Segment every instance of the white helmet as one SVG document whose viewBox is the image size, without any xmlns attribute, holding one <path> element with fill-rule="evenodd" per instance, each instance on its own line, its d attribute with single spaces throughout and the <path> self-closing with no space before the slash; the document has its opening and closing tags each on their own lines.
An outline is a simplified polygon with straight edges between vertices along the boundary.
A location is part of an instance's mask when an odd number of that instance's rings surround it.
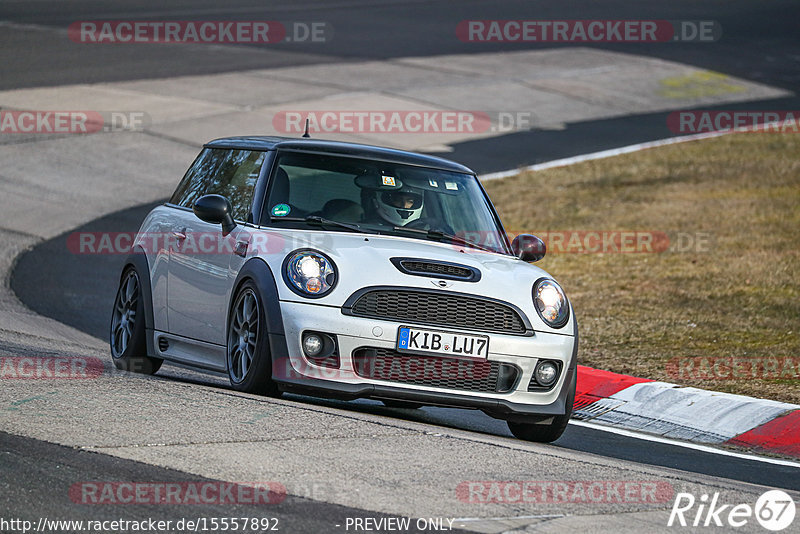
<svg viewBox="0 0 800 534">
<path fill-rule="evenodd" d="M 403 226 L 420 218 L 423 207 L 423 195 L 420 191 L 406 186 L 400 189 L 391 191 L 376 191 L 375 194 L 374 202 L 377 213 L 385 220 L 396 226 Z"/>
</svg>

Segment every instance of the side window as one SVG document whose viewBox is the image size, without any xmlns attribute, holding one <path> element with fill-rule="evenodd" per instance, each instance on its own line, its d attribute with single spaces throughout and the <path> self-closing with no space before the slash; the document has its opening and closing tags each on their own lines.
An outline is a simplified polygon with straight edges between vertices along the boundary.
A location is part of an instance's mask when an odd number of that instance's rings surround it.
<svg viewBox="0 0 800 534">
<path fill-rule="evenodd" d="M 205 148 L 198 156 L 194 162 L 189 168 L 175 191 L 170 199 L 170 203 L 182 207 L 191 208 L 196 200 L 205 194 L 210 176 L 214 175 L 220 165 L 224 160 L 227 155 L 228 151 L 219 149 L 211 149 Z"/>
<path fill-rule="evenodd" d="M 196 200 L 207 194 L 219 194 L 225 196 L 231 202 L 234 220 L 246 220 L 252 199 L 255 186 L 265 156 L 264 152 L 244 150 L 216 149 L 205 149 L 198 157 L 189 169 L 171 198 L 170 203 L 183 207 L 191 208 Z"/>
<path fill-rule="evenodd" d="M 244 150 L 230 150 L 214 175 L 213 179 L 209 181 L 207 189 L 203 194 L 218 194 L 226 197 L 231 203 L 233 210 L 233 218 L 239 220 L 246 220 L 248 215 L 255 187 L 265 156 L 264 152 Z"/>
</svg>

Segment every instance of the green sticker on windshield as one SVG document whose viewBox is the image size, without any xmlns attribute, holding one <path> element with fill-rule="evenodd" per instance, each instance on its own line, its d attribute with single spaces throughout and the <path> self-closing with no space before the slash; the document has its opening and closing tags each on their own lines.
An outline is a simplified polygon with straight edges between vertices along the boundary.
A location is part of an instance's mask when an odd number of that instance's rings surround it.
<svg viewBox="0 0 800 534">
<path fill-rule="evenodd" d="M 285 204 L 277 204 L 272 208 L 271 213 L 274 216 L 279 217 L 283 217 L 289 214 L 291 209 L 289 205 Z"/>
</svg>

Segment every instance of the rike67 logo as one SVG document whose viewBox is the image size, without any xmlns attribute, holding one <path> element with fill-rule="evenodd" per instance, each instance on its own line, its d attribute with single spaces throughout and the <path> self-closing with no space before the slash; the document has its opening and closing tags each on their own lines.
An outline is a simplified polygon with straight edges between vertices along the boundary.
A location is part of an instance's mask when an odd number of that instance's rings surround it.
<svg viewBox="0 0 800 534">
<path fill-rule="evenodd" d="M 796 512 L 796 505 L 791 496 L 782 490 L 770 490 L 761 495 L 756 501 L 754 506 L 746 503 L 735 504 L 724 504 L 720 502 L 720 495 L 717 491 L 709 500 L 709 495 L 703 493 L 698 500 L 691 493 L 677 493 L 668 521 L 667 526 L 694 527 L 729 527 L 738 528 L 746 526 L 753 518 L 764 528 L 770 531 L 782 531 L 793 523 Z"/>
</svg>

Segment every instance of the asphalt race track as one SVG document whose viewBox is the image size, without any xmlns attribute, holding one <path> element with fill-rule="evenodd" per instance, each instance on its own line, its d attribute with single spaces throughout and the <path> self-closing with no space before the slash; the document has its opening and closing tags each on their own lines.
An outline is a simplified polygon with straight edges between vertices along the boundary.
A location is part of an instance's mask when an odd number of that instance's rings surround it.
<svg viewBox="0 0 800 534">
<path fill-rule="evenodd" d="M 19 258 L 12 280 L 12 288 L 22 300 L 35 311 L 102 339 L 107 335 L 109 308 L 116 291 L 123 256 L 117 255 L 81 255 L 70 252 L 67 246 L 67 234 L 45 242 Z M 725 457 L 666 444 L 643 443 L 610 433 L 572 425 L 556 445 L 561 447 L 616 458 L 730 478 L 743 481 L 800 490 L 800 478 L 796 477 L 795 468 Z M 364 401 L 357 403 L 309 400 L 305 402 L 319 402 L 344 409 L 389 412 L 411 420 L 502 435 L 510 436 L 505 424 L 481 413 L 441 408 L 426 408 L 420 411 L 390 410 L 377 403 Z M 157 203 L 136 207 L 101 218 L 73 231 L 78 232 L 111 231 L 128 232 L 137 231 L 140 221 Z M 66 288 L 62 291 L 42 291 L 42 286 Z M 194 379 L 203 381 L 203 375 L 195 375 Z"/>
<path fill-rule="evenodd" d="M 127 480 L 132 478 L 178 484 L 186 480 L 185 473 L 86 451 L 76 452 L 70 448 L 0 432 L 0 445 L 4 454 L 2 471 L 5 485 L 13 490 L 4 492 L 4 509 L 22 515 L 28 510 L 34 515 L 42 513 L 41 503 L 47 503 L 47 512 L 52 517 L 69 517 L 75 513 L 75 503 L 65 494 L 53 495 L 53 487 L 72 485 L 76 479 L 93 480 Z M 345 524 L 347 518 L 358 514 L 360 510 L 288 495 L 269 517 L 276 519 L 278 525 L 288 524 L 298 532 L 323 532 L 338 524 Z M 141 521 L 156 517 L 160 520 L 178 521 L 187 516 L 182 506 L 133 505 L 125 508 L 125 516 L 127 520 Z M 199 505 L 192 510 L 196 517 L 245 517 L 252 512 L 252 507 L 245 504 L 218 504 L 214 505 Z M 107 521 L 119 519 L 119 510 L 115 508 L 90 509 L 92 520 Z M 196 477 L 194 483 L 214 482 Z M 38 484 L 31 488 L 31 480 L 39 480 Z M 390 517 L 376 513 L 377 517 Z"/>
<path fill-rule="evenodd" d="M 25 232 L 4 218 L 2 244 L 16 259 L 8 283 L 24 306 L 19 332 L 0 328 L 0 352 L 16 356 L 70 355 L 102 359 L 106 370 L 87 392 L 73 383 L 61 389 L 45 384 L 9 385 L 0 401 L 0 503 L 0 517 L 124 519 L 253 516 L 247 505 L 155 506 L 89 506 L 71 501 L 66 489 L 81 481 L 149 481 L 282 480 L 290 495 L 278 506 L 258 510 L 258 516 L 278 517 L 283 532 L 344 532 L 348 517 L 459 517 L 454 527 L 483 532 L 596 530 L 639 531 L 664 529 L 671 501 L 655 506 L 549 506 L 532 514 L 524 505 L 472 509 L 450 495 L 461 480 L 526 478 L 530 480 L 667 480 L 676 491 L 721 492 L 732 502 L 751 502 L 768 487 L 800 491 L 798 467 L 635 438 L 572 424 L 554 445 L 529 445 L 512 439 L 504 423 L 475 412 L 433 408 L 416 411 L 386 408 L 374 401 L 342 402 L 291 396 L 278 400 L 235 394 L 223 378 L 167 366 L 154 377 L 131 377 L 110 369 L 105 339 L 122 256 L 72 254 L 65 243 L 74 231 L 134 232 L 159 195 L 140 200 L 130 194 L 114 209 L 92 218 L 74 201 L 75 223 L 47 233 Z M 0 91 L 78 84 L 99 84 L 299 66 L 323 66 L 402 58 L 547 49 L 557 45 L 461 42 L 454 37 L 457 22 L 467 19 L 615 19 L 715 20 L 725 29 L 719 43 L 599 44 L 598 49 L 657 58 L 719 72 L 781 90 L 785 96 L 706 106 L 702 109 L 800 110 L 800 5 L 791 1 L 570 2 L 567 6 L 541 2 L 349 1 L 284 3 L 183 1 L 170 3 L 136 1 L 112 3 L 88 1 L 0 3 Z M 292 43 L 258 46 L 153 45 L 143 53 L 138 47 L 63 45 L 66 26 L 77 20 L 240 20 L 258 18 L 283 21 L 324 20 L 332 26 L 334 38 L 324 46 Z M 562 128 L 533 130 L 455 142 L 446 156 L 486 173 L 668 137 L 665 110 L 572 122 Z M 39 328 L 36 313 L 83 332 L 59 341 L 59 328 L 52 321 Z M 0 138 L 0 144 L 36 146 L 37 138 Z M 181 142 L 186 153 L 196 152 L 196 144 Z M 350 459 L 353 450 L 372 454 Z M 18 309 L 2 302 L 2 311 Z"/>
<path fill-rule="evenodd" d="M 153 50 L 144 56 L 121 46 L 107 50 L 78 47 L 58 47 L 56 38 L 26 32 L 24 28 L 5 33 L 6 43 L 18 45 L 19 33 L 28 34 L 22 55 L 10 46 L 2 46 L 1 61 L 14 74 L 3 77 L 0 88 L 15 88 L 58 84 L 102 82 L 243 70 L 277 65 L 348 61 L 446 54 L 519 50 L 519 43 L 466 43 L 453 38 L 456 24 L 463 20 L 536 18 L 541 19 L 611 19 L 716 20 L 723 26 L 725 39 L 713 46 L 699 47 L 689 42 L 668 47 L 655 44 L 605 44 L 601 47 L 679 61 L 751 79 L 789 87 L 800 83 L 798 71 L 797 5 L 790 0 L 778 0 L 767 3 L 744 0 L 696 2 L 681 0 L 665 3 L 650 1 L 632 3 L 621 0 L 599 3 L 588 0 L 580 0 L 564 5 L 516 0 L 490 5 L 476 0 L 456 2 L 422 0 L 321 2 L 314 0 L 272 3 L 268 8 L 262 2 L 237 0 L 222 5 L 208 0 L 171 2 L 167 8 L 157 1 L 130 1 L 111 4 L 99 0 L 83 2 L 41 1 L 33 8 L 25 2 L 4 2 L 0 8 L 0 20 L 17 24 L 65 27 L 78 20 L 110 19 L 157 20 L 234 20 L 258 17 L 281 21 L 323 20 L 333 25 L 333 39 L 323 47 L 310 43 L 263 45 L 274 51 L 266 61 L 243 55 L 208 54 L 206 49 Z M 526 48 L 554 46 L 546 44 L 526 44 Z"/>
<path fill-rule="evenodd" d="M 796 28 L 797 4 L 789 0 L 761 2 L 750 0 L 698 2 L 687 0 L 672 2 L 598 2 L 583 0 L 564 6 L 540 1 L 532 11 L 530 2 L 519 0 L 494 4 L 472 1 L 455 3 L 443 1 L 321 3 L 312 1 L 270 7 L 268 11 L 258 2 L 230 2 L 223 8 L 212 2 L 175 2 L 166 10 L 157 2 L 128 2 L 112 5 L 99 2 L 37 2 L 35 11 L 23 1 L 0 4 L 0 20 L 11 23 L 0 35 L 0 62 L 8 73 L 0 79 L 0 89 L 103 82 L 225 72 L 258 68 L 452 54 L 464 54 L 521 50 L 518 43 L 466 43 L 454 38 L 456 24 L 462 20 L 535 18 L 544 19 L 616 19 L 715 20 L 724 28 L 724 39 L 714 43 L 605 43 L 597 48 L 677 61 L 794 91 L 800 86 L 800 44 Z M 210 51 L 203 45 L 156 46 L 146 54 L 125 46 L 95 47 L 84 45 L 58 46 L 63 36 L 30 27 L 65 27 L 76 20 L 125 18 L 143 20 L 157 13 L 159 20 L 217 18 L 223 20 L 261 16 L 267 13 L 276 21 L 323 19 L 333 27 L 333 38 L 323 46 L 307 43 L 262 44 L 257 55 L 246 51 L 259 45 L 240 46 L 235 55 L 221 46 Z M 665 113 L 632 114 L 622 118 L 574 124 L 561 131 L 534 130 L 514 133 L 484 141 L 458 143 L 447 156 L 474 168 L 480 174 L 672 136 L 666 126 Z M 722 109 L 797 109 L 800 99 L 794 97 L 784 100 L 751 101 L 743 105 L 725 105 Z M 553 48 L 551 43 L 524 44 L 524 50 Z M 15 46 L 26 50 L 21 55 Z"/>
</svg>

